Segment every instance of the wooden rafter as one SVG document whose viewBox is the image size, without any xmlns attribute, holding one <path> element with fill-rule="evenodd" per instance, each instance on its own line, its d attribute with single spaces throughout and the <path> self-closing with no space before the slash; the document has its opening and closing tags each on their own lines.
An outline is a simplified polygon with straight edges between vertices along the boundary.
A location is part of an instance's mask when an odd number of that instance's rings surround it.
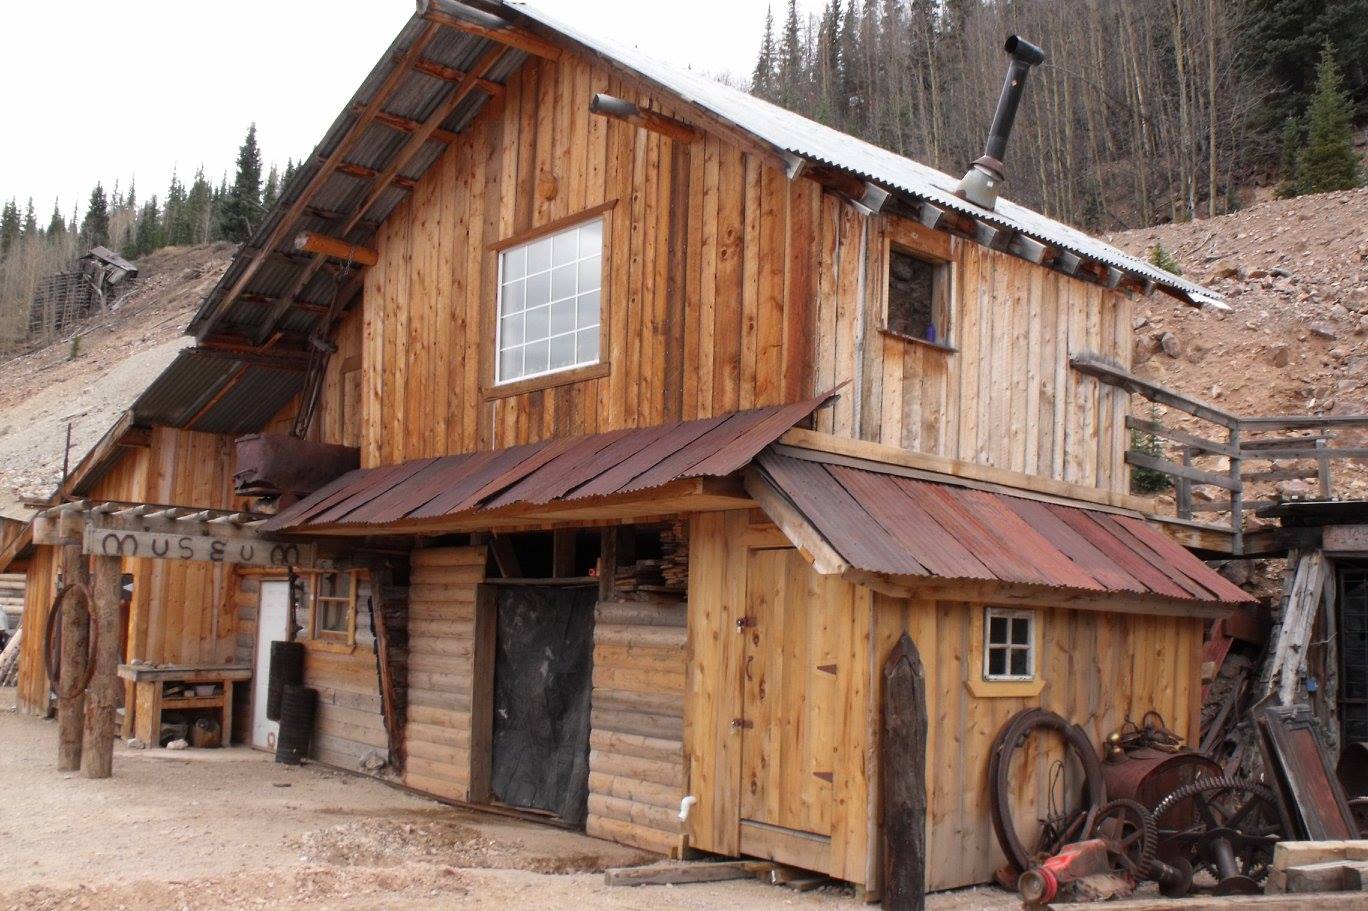
<svg viewBox="0 0 1368 911">
<path fill-rule="evenodd" d="M 293 230 L 300 215 L 331 175 L 332 170 L 342 163 L 345 155 L 353 149 L 364 133 L 366 127 L 410 69 L 413 61 L 420 59 L 428 46 L 440 31 L 440 26 L 434 23 L 423 31 L 376 89 L 358 116 L 355 124 L 342 138 L 335 149 L 326 157 L 297 199 L 289 206 L 263 244 L 265 250 L 272 250 Z M 222 313 L 253 279 L 265 259 L 259 255 L 250 260 L 221 302 L 217 313 Z M 212 316 L 199 337 L 206 335 L 216 320 Z"/>
<path fill-rule="evenodd" d="M 464 80 L 469 73 L 428 59 L 419 59 L 412 64 L 414 70 L 437 79 L 448 82 L 458 83 Z M 492 80 L 484 78 L 478 78 L 477 83 L 479 88 L 494 97 L 502 97 L 505 91 L 505 86 Z"/>
<path fill-rule="evenodd" d="M 245 365 L 234 372 L 227 382 L 197 411 L 185 425 L 186 430 L 194 430 L 197 423 L 239 385 L 249 370 L 249 366 Z"/>
<path fill-rule="evenodd" d="M 563 53 L 558 46 L 534 34 L 526 29 L 511 24 L 485 25 L 465 17 L 461 14 L 476 12 L 448 0 L 419 0 L 418 11 L 427 20 L 455 30 L 478 36 L 550 61 L 558 61 Z"/>
<path fill-rule="evenodd" d="M 309 231 L 301 231 L 295 238 L 293 244 L 295 250 L 323 255 L 362 266 L 372 266 L 379 260 L 375 250 L 356 244 L 350 243 L 340 238 Z"/>
<path fill-rule="evenodd" d="M 505 48 L 497 44 L 485 52 L 443 103 L 439 105 L 409 136 L 408 141 L 398 150 L 384 170 L 373 177 L 369 191 L 338 232 L 342 237 L 350 234 L 362 221 L 371 208 L 394 182 L 399 179 L 399 173 L 428 141 L 439 127 L 471 93 L 479 89 L 479 80 L 483 79 L 505 52 Z M 328 257 L 316 253 L 313 261 L 297 276 L 283 297 L 287 301 L 302 291 Z M 287 304 L 275 308 L 257 335 L 258 344 L 265 343 L 289 309 Z"/>
</svg>

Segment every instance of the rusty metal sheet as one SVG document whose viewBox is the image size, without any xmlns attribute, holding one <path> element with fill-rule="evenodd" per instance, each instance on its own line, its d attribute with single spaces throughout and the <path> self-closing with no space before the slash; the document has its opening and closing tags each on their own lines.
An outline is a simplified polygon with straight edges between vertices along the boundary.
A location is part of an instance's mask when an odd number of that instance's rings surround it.
<svg viewBox="0 0 1368 911">
<path fill-rule="evenodd" d="M 745 466 L 756 454 L 829 398 L 823 396 L 803 402 L 726 414 L 700 420 L 539 442 L 505 449 L 417 460 L 349 474 L 285 511 L 270 522 L 271 530 L 301 530 L 331 526 L 382 526 L 408 520 L 431 520 L 524 504 L 535 505 L 656 488 L 683 478 L 727 475 Z"/>
<path fill-rule="evenodd" d="M 866 467 L 802 457 L 802 450 L 785 446 L 782 454 L 767 450 L 756 460 L 764 477 L 796 506 L 811 525 L 854 568 L 887 575 L 932 577 L 949 581 L 984 580 L 1035 585 L 1077 592 L 1156 595 L 1189 601 L 1237 603 L 1252 600 L 1159 531 L 1138 520 L 1091 509 L 1042 502 L 971 488 L 948 478 L 943 482 L 910 478 L 870 461 Z"/>
</svg>

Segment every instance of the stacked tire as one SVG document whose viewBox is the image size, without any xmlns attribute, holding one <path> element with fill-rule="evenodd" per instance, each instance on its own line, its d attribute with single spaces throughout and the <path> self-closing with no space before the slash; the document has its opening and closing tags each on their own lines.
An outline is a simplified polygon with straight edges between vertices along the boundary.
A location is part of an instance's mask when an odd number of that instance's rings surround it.
<svg viewBox="0 0 1368 911">
<path fill-rule="evenodd" d="M 266 704 L 266 718 L 272 721 L 281 721 L 281 706 L 284 687 L 291 685 L 300 685 L 303 681 L 304 648 L 302 643 L 287 641 L 273 641 L 271 647 Z"/>
<path fill-rule="evenodd" d="M 308 756 L 317 710 L 318 694 L 316 689 L 300 685 L 286 685 L 283 689 L 280 710 L 280 728 L 277 740 L 275 762 L 298 766 Z"/>
</svg>

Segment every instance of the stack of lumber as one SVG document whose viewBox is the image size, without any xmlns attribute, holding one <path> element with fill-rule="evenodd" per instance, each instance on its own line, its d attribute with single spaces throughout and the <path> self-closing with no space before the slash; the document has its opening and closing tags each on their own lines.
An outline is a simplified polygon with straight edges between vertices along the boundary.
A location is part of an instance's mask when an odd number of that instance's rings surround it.
<svg viewBox="0 0 1368 911">
<path fill-rule="evenodd" d="M 657 559 L 642 559 L 618 565 L 614 578 L 614 592 L 630 599 L 650 600 L 658 595 L 683 595 L 687 592 L 688 570 L 688 544 L 686 527 L 681 520 L 662 527 L 660 534 L 661 557 Z"/>
<path fill-rule="evenodd" d="M 471 741 L 476 642 L 476 592 L 485 575 L 486 549 L 481 546 L 464 548 L 438 548 L 415 551 L 412 556 L 409 595 L 407 721 L 405 727 L 404 783 L 411 788 L 455 800 L 470 800 L 472 771 Z M 492 643 L 483 643 L 482 650 L 492 653 Z"/>
<path fill-rule="evenodd" d="M 1284 842 L 1275 846 L 1273 864 L 1266 885 L 1268 894 L 1295 893 L 1368 892 L 1368 840 L 1350 841 L 1326 841 Z"/>
<path fill-rule="evenodd" d="M 683 705 L 686 665 L 686 611 L 683 604 L 672 602 L 613 601 L 600 603 L 596 608 L 587 833 L 678 858 L 683 850 L 683 826 L 677 814 L 686 789 L 683 742 Z"/>
</svg>

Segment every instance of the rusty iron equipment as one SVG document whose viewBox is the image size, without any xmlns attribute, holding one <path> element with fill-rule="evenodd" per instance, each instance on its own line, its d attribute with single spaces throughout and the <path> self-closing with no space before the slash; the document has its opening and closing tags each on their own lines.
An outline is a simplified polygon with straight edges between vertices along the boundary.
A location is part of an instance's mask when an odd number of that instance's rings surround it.
<svg viewBox="0 0 1368 911">
<path fill-rule="evenodd" d="M 1286 837 L 1282 812 L 1272 791 L 1261 785 L 1248 781 L 1218 776 L 1198 779 L 1181 786 L 1155 806 L 1154 814 L 1159 823 L 1159 858 L 1171 863 L 1184 858 L 1196 868 L 1206 870 L 1217 879 L 1215 894 L 1255 894 L 1271 868 L 1274 846 Z M 1172 819 L 1180 820 L 1176 825 L 1169 823 Z"/>
<path fill-rule="evenodd" d="M 296 498 L 306 496 L 333 480 L 359 467 L 359 449 L 302 440 L 292 436 L 276 434 L 252 434 L 236 439 L 236 458 L 238 469 L 234 476 L 235 492 L 240 496 Z"/>
<path fill-rule="evenodd" d="M 1011 887 L 1020 873 L 1036 867 L 1042 859 L 1057 855 L 1064 846 L 1080 839 L 1092 828 L 1098 812 L 1107 798 L 1101 763 L 1085 732 L 1056 713 L 1040 708 L 1029 708 L 1014 714 L 998 732 L 990 749 L 989 771 L 990 813 L 995 834 L 1010 866 L 999 874 L 999 880 Z M 1028 848 L 1021 840 L 1012 822 L 1016 818 L 1012 808 L 1010 774 L 1013 759 L 1033 735 L 1052 733 L 1064 739 L 1065 757 L 1052 777 L 1061 787 L 1052 789 L 1051 800 L 1060 799 L 1061 805 L 1050 808 L 1033 845 Z M 1070 758 L 1082 773 L 1082 781 L 1074 783 L 1067 781 Z"/>
<path fill-rule="evenodd" d="M 1223 774 L 1220 765 L 1204 754 L 1189 750 L 1166 752 L 1150 747 L 1141 747 L 1131 752 L 1109 757 L 1101 766 L 1108 797 L 1135 800 L 1152 811 L 1162 799 L 1184 785 L 1202 778 L 1215 777 Z"/>
</svg>

